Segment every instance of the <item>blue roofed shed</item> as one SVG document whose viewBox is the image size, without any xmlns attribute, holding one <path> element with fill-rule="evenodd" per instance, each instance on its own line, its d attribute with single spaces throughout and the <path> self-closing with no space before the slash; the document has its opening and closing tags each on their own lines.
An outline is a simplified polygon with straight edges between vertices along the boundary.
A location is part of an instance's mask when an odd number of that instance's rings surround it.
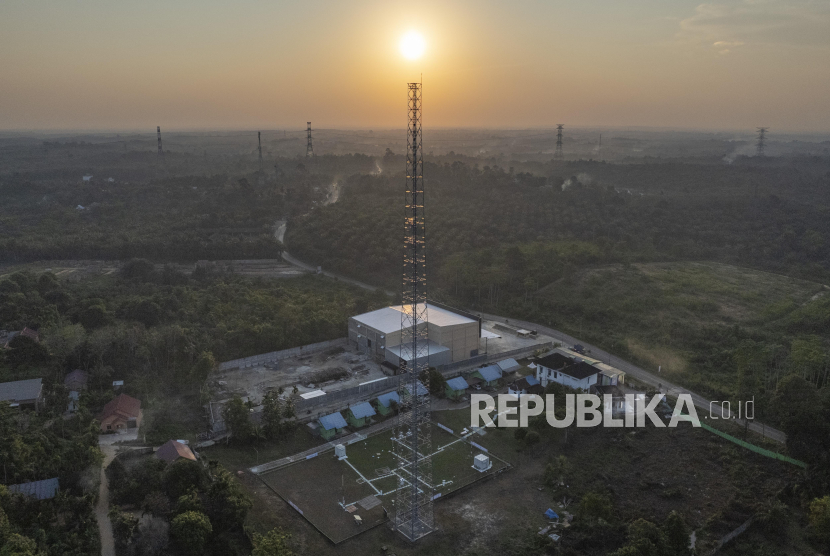
<svg viewBox="0 0 830 556">
<path fill-rule="evenodd" d="M 498 385 L 498 381 L 502 378 L 502 370 L 496 365 L 490 365 L 474 372 L 473 375 L 484 380 L 487 386 L 494 386 Z"/>
<path fill-rule="evenodd" d="M 429 394 L 429 392 L 423 384 L 419 381 L 417 381 L 417 394 L 419 397 L 424 396 Z M 411 394 L 410 389 L 409 391 L 409 386 L 408 383 L 405 387 L 406 391 Z"/>
<path fill-rule="evenodd" d="M 43 480 L 12 485 L 7 486 L 10 493 L 17 493 L 39 500 L 51 499 L 55 497 L 59 489 L 59 480 L 57 478 Z"/>
<path fill-rule="evenodd" d="M 504 360 L 497 363 L 497 365 L 503 372 L 507 373 L 515 371 L 521 368 L 521 365 L 513 358 L 509 358 Z"/>
<path fill-rule="evenodd" d="M 347 425 L 347 423 L 343 417 L 338 411 L 329 415 L 324 416 L 319 419 L 320 426 L 319 429 L 321 436 L 328 441 L 342 431 Z"/>
<path fill-rule="evenodd" d="M 378 412 L 382 415 L 386 415 L 393 411 L 392 405 L 393 401 L 396 405 L 400 403 L 400 398 L 397 392 L 393 391 L 382 395 L 377 397 L 377 408 Z"/>
<path fill-rule="evenodd" d="M 347 419 L 349 424 L 355 427 L 361 427 L 365 425 L 368 419 L 376 415 L 376 412 L 369 402 L 363 402 L 349 408 L 347 412 Z"/>
<path fill-rule="evenodd" d="M 464 395 L 468 386 L 467 382 L 464 378 L 459 376 L 452 379 L 447 380 L 445 390 L 446 397 L 452 399 L 457 399 Z"/>
<path fill-rule="evenodd" d="M 551 509 L 549 507 L 544 514 L 548 519 L 557 519 L 558 521 L 559 517 L 558 514 Z"/>
</svg>

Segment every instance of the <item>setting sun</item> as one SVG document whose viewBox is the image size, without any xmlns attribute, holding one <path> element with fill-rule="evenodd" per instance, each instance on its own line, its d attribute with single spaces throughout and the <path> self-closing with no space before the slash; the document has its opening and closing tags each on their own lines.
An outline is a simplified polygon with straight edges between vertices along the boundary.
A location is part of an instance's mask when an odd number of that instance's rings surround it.
<svg viewBox="0 0 830 556">
<path fill-rule="evenodd" d="M 425 42 L 422 36 L 418 33 L 414 31 L 410 31 L 403 36 L 400 43 L 400 49 L 403 56 L 411 60 L 417 59 L 421 57 L 425 49 Z"/>
</svg>

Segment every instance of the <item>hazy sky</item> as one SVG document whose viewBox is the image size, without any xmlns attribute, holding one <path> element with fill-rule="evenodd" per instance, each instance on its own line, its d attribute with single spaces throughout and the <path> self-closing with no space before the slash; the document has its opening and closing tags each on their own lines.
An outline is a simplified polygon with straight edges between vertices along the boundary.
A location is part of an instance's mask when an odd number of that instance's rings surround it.
<svg viewBox="0 0 830 556">
<path fill-rule="evenodd" d="M 400 127 L 406 123 L 406 82 L 424 77 L 424 124 L 439 127 L 546 127 L 560 122 L 573 126 L 653 126 L 713 129 L 751 129 L 762 124 L 783 131 L 830 131 L 830 0 L 728 0 L 710 4 L 681 0 L 393 1 L 165 0 L 1 0 L 0 5 L 0 129 L 69 129 L 154 130 L 157 124 L 166 129 L 247 129 L 302 128 L 309 119 L 317 128 Z M 400 37 L 412 28 L 422 33 L 428 45 L 423 59 L 406 61 L 397 49 Z"/>
</svg>

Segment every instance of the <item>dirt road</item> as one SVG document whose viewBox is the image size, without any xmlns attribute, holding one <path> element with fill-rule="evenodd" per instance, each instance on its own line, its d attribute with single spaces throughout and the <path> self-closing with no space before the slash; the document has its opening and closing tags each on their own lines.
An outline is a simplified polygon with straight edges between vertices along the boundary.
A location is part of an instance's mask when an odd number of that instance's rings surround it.
<svg viewBox="0 0 830 556">
<path fill-rule="evenodd" d="M 116 449 L 114 445 L 110 444 L 100 444 L 100 448 L 104 454 L 104 459 L 101 470 L 101 478 L 99 490 L 99 499 L 95 511 L 97 521 L 101 540 L 101 556 L 115 556 L 113 535 L 111 523 L 108 516 L 109 504 L 109 495 L 107 478 L 104 470 L 113 459 L 116 453 Z"/>
</svg>

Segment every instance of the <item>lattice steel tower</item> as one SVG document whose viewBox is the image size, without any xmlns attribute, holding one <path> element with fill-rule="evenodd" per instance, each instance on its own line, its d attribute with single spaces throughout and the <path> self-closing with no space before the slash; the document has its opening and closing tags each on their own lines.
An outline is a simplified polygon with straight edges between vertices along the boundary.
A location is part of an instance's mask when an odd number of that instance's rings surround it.
<svg viewBox="0 0 830 556">
<path fill-rule="evenodd" d="M 160 130 L 160 126 L 157 126 L 157 137 L 158 151 L 158 155 L 161 156 L 163 155 L 162 142 Z"/>
<path fill-rule="evenodd" d="M 557 124 L 557 135 L 556 146 L 554 154 L 554 160 L 559 161 L 563 161 L 564 157 L 562 143 L 562 136 L 564 125 L 562 124 Z"/>
<path fill-rule="evenodd" d="M 307 147 L 306 156 L 310 158 L 313 154 L 312 139 L 312 135 L 311 122 L 307 122 Z"/>
<path fill-rule="evenodd" d="M 398 465 L 398 488 L 395 501 L 394 528 L 412 542 L 434 531 L 431 434 L 429 385 L 427 373 L 428 365 L 428 350 L 426 268 L 421 106 L 421 83 L 408 83 L 408 115 L 404 231 L 404 260 L 402 285 L 401 350 L 401 365 L 398 390 L 400 398 L 398 419 L 393 438 L 393 449 Z"/>
<path fill-rule="evenodd" d="M 259 167 L 261 172 L 263 168 L 262 148 L 261 145 L 261 133 L 262 132 L 258 131 L 258 149 Z"/>
<path fill-rule="evenodd" d="M 769 128 L 765 127 L 758 127 L 757 130 L 758 134 L 757 147 L 757 156 L 762 157 L 764 156 L 765 140 L 765 135 Z"/>
</svg>

